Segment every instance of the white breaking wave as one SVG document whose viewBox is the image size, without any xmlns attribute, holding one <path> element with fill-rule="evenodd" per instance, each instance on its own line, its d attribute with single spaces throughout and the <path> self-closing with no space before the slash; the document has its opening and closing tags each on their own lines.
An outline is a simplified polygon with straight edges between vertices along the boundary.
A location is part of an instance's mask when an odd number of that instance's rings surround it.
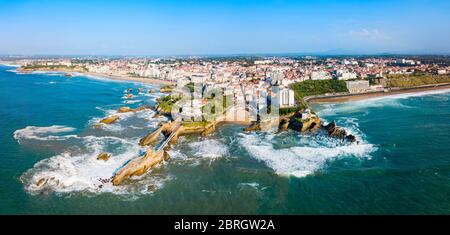
<svg viewBox="0 0 450 235">
<path fill-rule="evenodd" d="M 35 74 L 40 74 L 50 76 L 62 76 L 66 73 L 62 72 L 46 71 L 34 71 L 30 73 Z"/>
<path fill-rule="evenodd" d="M 210 139 L 206 139 L 206 140 L 195 142 L 189 143 L 189 147 L 194 151 L 194 155 L 198 157 L 213 159 L 214 159 L 229 155 L 228 148 L 228 146 L 221 142 L 217 140 Z"/>
<path fill-rule="evenodd" d="M 303 177 L 312 174 L 324 167 L 327 162 L 328 161 L 342 157 L 352 156 L 355 157 L 370 157 L 369 154 L 375 150 L 374 146 L 366 143 L 337 146 L 316 146 L 312 147 L 308 146 L 296 146 L 288 148 L 278 149 L 274 149 L 270 136 L 263 138 L 255 134 L 239 134 L 239 139 L 240 143 L 252 157 L 264 163 L 270 168 L 274 170 L 276 174 L 288 176 Z"/>
<path fill-rule="evenodd" d="M 123 102 L 123 103 L 128 104 L 133 104 L 142 102 L 142 100 L 126 100 L 124 101 Z"/>
<path fill-rule="evenodd" d="M 89 151 L 81 154 L 75 154 L 68 152 L 63 153 L 41 161 L 21 176 L 21 180 L 24 184 L 27 191 L 33 194 L 44 192 L 69 193 L 72 192 L 111 193 L 125 195 L 132 195 L 148 193 L 153 193 L 145 188 L 150 183 L 154 189 L 162 188 L 162 181 L 167 179 L 157 177 L 144 182 L 148 184 L 113 186 L 109 180 L 114 174 L 117 169 L 130 160 L 137 157 L 143 149 L 135 143 L 137 140 L 128 140 L 115 137 L 102 137 L 88 136 L 83 138 L 83 142 Z M 97 160 L 97 156 L 102 152 L 107 151 L 108 147 L 115 146 L 119 144 L 120 148 L 114 147 L 117 153 L 113 154 L 108 161 Z"/>
<path fill-rule="evenodd" d="M 137 144 L 140 139 L 124 139 L 112 136 L 90 136 L 64 135 L 56 136 L 55 134 L 65 133 L 75 131 L 73 127 L 59 126 L 58 125 L 47 127 L 37 127 L 31 126 L 18 130 L 14 134 L 14 138 L 18 140 L 37 140 L 41 141 L 56 140 L 64 140 L 71 139 L 75 140 L 85 148 L 81 153 L 78 148 L 71 152 L 70 150 L 39 162 L 21 176 L 21 180 L 25 186 L 25 190 L 33 194 L 45 192 L 65 193 L 76 192 L 104 193 L 106 192 L 123 195 L 129 195 L 136 196 L 140 194 L 145 194 L 152 193 L 162 187 L 164 182 L 171 178 L 168 176 L 160 175 L 156 177 L 141 177 L 138 184 L 129 184 L 117 187 L 113 186 L 109 180 L 114 174 L 117 169 L 130 160 L 140 156 L 145 150 Z M 97 160 L 97 156 L 102 152 L 107 152 L 111 153 L 111 158 L 107 161 Z"/>
<path fill-rule="evenodd" d="M 193 166 L 197 166 L 202 162 L 207 161 L 210 165 L 214 161 L 230 155 L 228 150 L 228 146 L 218 140 L 207 139 L 199 141 L 192 142 L 187 144 L 188 150 L 184 151 L 180 150 L 179 147 L 173 149 L 168 152 L 171 158 L 176 160 L 180 160 L 184 162 L 191 162 Z M 182 146 L 185 141 L 185 139 L 178 140 Z"/>
<path fill-rule="evenodd" d="M 75 131 L 76 129 L 71 127 L 56 125 L 55 125 L 47 127 L 43 127 L 29 126 L 23 129 L 17 130 L 14 133 L 14 138 L 20 142 L 20 140 L 28 139 L 37 140 L 63 140 L 68 138 L 73 137 L 73 135 L 69 136 L 60 136 L 50 135 L 53 134 L 57 134 L 71 132 Z"/>
</svg>

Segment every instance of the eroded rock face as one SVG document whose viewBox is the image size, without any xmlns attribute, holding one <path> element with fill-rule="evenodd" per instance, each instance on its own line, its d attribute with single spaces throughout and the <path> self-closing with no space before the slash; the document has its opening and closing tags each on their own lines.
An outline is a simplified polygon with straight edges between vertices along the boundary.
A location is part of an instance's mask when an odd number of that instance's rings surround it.
<svg viewBox="0 0 450 235">
<path fill-rule="evenodd" d="M 350 142 L 355 143 L 353 142 L 357 142 L 357 138 L 353 135 L 347 135 L 345 139 Z"/>
<path fill-rule="evenodd" d="M 149 106 L 144 106 L 146 105 L 142 106 L 141 106 L 135 109 L 132 109 L 133 112 L 139 112 L 144 110 L 151 109 L 151 107 Z"/>
<path fill-rule="evenodd" d="M 346 140 L 350 142 L 357 142 L 357 140 L 355 136 L 353 135 L 349 135 L 346 130 L 337 126 L 335 121 L 334 123 L 334 121 L 327 125 L 323 128 L 328 132 L 329 136 L 341 139 Z"/>
<path fill-rule="evenodd" d="M 261 128 L 261 124 L 257 122 L 256 122 L 252 124 L 248 127 L 243 130 L 246 132 L 259 131 L 263 128 Z"/>
<path fill-rule="evenodd" d="M 320 118 L 316 117 L 313 117 L 302 121 L 302 127 L 301 132 L 309 132 L 314 131 L 320 128 L 321 124 L 321 122 Z"/>
<path fill-rule="evenodd" d="M 149 149 L 143 157 L 135 159 L 130 162 L 125 166 L 117 172 L 112 181 L 113 185 L 117 186 L 127 179 L 133 176 L 140 176 L 146 173 L 147 171 L 163 161 L 168 156 L 162 151 L 156 152 L 151 149 Z"/>
<path fill-rule="evenodd" d="M 116 115 L 115 115 L 108 117 L 103 119 L 103 120 L 100 121 L 100 123 L 107 124 L 111 124 L 117 121 L 120 117 Z"/>
<path fill-rule="evenodd" d="M 155 131 L 149 134 L 140 140 L 139 145 L 142 146 L 148 146 L 156 142 L 158 139 L 161 133 L 161 128 L 160 128 Z"/>
<path fill-rule="evenodd" d="M 173 131 L 175 127 L 176 122 L 170 122 L 163 124 L 156 130 L 146 136 L 140 140 L 139 144 L 142 146 L 149 146 L 154 143 L 158 140 L 161 134 L 162 133 L 165 137 L 170 136 L 170 135 Z"/>
<path fill-rule="evenodd" d="M 290 128 L 297 131 L 302 132 L 311 132 L 315 131 L 319 129 L 321 125 L 321 119 L 316 116 L 304 120 L 300 118 L 294 118 L 290 120 L 289 127 Z"/>
<path fill-rule="evenodd" d="M 106 161 L 108 161 L 109 160 L 111 156 L 107 153 L 101 153 L 97 156 L 97 160 Z"/>
<path fill-rule="evenodd" d="M 119 107 L 118 113 L 125 113 L 130 112 L 133 110 L 129 107 L 121 107 L 120 109 Z"/>
<path fill-rule="evenodd" d="M 45 185 L 47 181 L 47 179 L 43 178 L 41 178 L 41 180 L 40 178 L 36 184 L 37 187 L 41 187 Z"/>
<path fill-rule="evenodd" d="M 289 126 L 289 122 L 290 122 L 288 118 L 283 118 L 280 120 L 279 127 L 279 131 L 284 131 L 288 130 Z"/>
<path fill-rule="evenodd" d="M 38 188 L 43 188 L 49 185 L 59 185 L 60 183 L 60 181 L 54 177 L 47 178 L 49 177 L 43 177 L 45 178 L 40 178 L 40 179 L 36 181 L 35 186 Z"/>
<path fill-rule="evenodd" d="M 142 111 L 147 109 L 151 109 L 150 108 L 149 106 L 141 106 L 135 109 L 131 109 L 130 107 L 122 107 L 118 109 L 118 113 L 122 113 L 137 112 Z"/>
<path fill-rule="evenodd" d="M 160 88 L 160 92 L 163 93 L 170 93 L 172 92 L 174 88 L 171 86 L 167 86 Z"/>
<path fill-rule="evenodd" d="M 202 136 L 206 136 L 212 134 L 214 131 L 215 133 L 216 128 L 216 124 L 215 123 L 211 123 L 207 125 L 206 125 L 203 132 L 201 134 Z"/>
</svg>

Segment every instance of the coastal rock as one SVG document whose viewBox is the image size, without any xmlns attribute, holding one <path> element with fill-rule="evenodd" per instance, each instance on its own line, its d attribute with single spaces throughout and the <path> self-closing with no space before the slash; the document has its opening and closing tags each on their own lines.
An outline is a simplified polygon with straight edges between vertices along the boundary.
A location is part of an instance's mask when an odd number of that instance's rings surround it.
<svg viewBox="0 0 450 235">
<path fill-rule="evenodd" d="M 206 136 L 212 134 L 214 131 L 215 133 L 216 127 L 215 123 L 211 123 L 207 125 L 206 125 L 203 132 L 201 134 L 202 136 Z"/>
<path fill-rule="evenodd" d="M 346 130 L 342 129 L 344 128 L 339 128 L 334 121 L 328 124 L 329 125 L 324 126 L 324 129 L 328 132 L 329 136 L 336 138 L 342 139 L 354 143 L 352 142 L 357 142 L 357 138 L 353 135 L 349 135 Z"/>
<path fill-rule="evenodd" d="M 100 123 L 107 124 L 111 124 L 115 122 L 119 119 L 119 116 L 115 115 L 113 116 L 111 116 L 104 119 L 100 121 Z"/>
<path fill-rule="evenodd" d="M 35 184 L 36 187 L 41 188 L 42 188 L 48 185 L 59 185 L 60 183 L 60 181 L 54 177 L 50 177 L 48 178 L 40 178 Z"/>
<path fill-rule="evenodd" d="M 152 94 L 156 93 L 156 90 L 152 88 L 153 89 L 149 89 L 149 93 Z"/>
<path fill-rule="evenodd" d="M 337 138 L 343 139 L 347 136 L 347 132 L 345 130 L 338 127 L 337 126 L 335 122 L 333 122 L 324 127 L 328 132 L 329 136 Z"/>
<path fill-rule="evenodd" d="M 160 136 L 162 129 L 162 127 L 149 134 L 140 140 L 139 145 L 142 146 L 148 146 L 157 141 L 157 140 Z"/>
<path fill-rule="evenodd" d="M 127 179 L 133 176 L 140 176 L 144 174 L 149 170 L 158 164 L 165 160 L 165 156 L 164 151 L 155 152 L 154 150 L 148 149 L 146 153 L 143 157 L 135 159 L 130 162 L 115 174 L 112 180 L 114 186 L 117 186 Z"/>
<path fill-rule="evenodd" d="M 45 185 L 47 181 L 47 179 L 43 178 L 42 178 L 38 180 L 36 184 L 37 187 L 41 187 Z"/>
<path fill-rule="evenodd" d="M 280 120 L 279 127 L 279 131 L 284 131 L 288 130 L 289 126 L 289 119 L 287 118 L 283 118 Z"/>
<path fill-rule="evenodd" d="M 97 123 L 93 125 L 95 126 L 93 127 L 98 128 L 100 128 L 104 125 L 101 123 Z"/>
<path fill-rule="evenodd" d="M 325 127 L 324 125 L 324 129 L 329 133 L 331 133 L 337 126 L 335 121 L 332 122 L 327 125 Z"/>
<path fill-rule="evenodd" d="M 319 117 L 315 116 L 314 117 L 308 118 L 307 119 L 295 118 L 291 119 L 290 124 L 289 122 L 289 127 L 294 130 L 302 132 L 311 132 L 315 131 L 319 129 L 321 125 L 321 121 Z"/>
<path fill-rule="evenodd" d="M 170 156 L 167 151 L 164 151 L 164 160 L 167 161 L 170 159 Z"/>
<path fill-rule="evenodd" d="M 130 107 L 123 107 L 119 108 L 118 113 L 122 113 L 137 112 L 142 111 L 147 109 L 151 109 L 150 108 L 149 106 L 141 106 L 135 109 L 131 109 Z"/>
<path fill-rule="evenodd" d="M 107 161 L 109 160 L 111 156 L 109 154 L 105 153 L 101 153 L 97 156 L 97 160 Z"/>
<path fill-rule="evenodd" d="M 144 110 L 151 109 L 151 107 L 149 106 L 144 106 L 146 105 L 142 106 L 141 106 L 135 109 L 132 109 L 133 112 L 139 112 Z"/>
<path fill-rule="evenodd" d="M 120 109 L 119 107 L 118 113 L 125 113 L 130 112 L 133 110 L 129 107 L 121 107 Z"/>
<path fill-rule="evenodd" d="M 139 144 L 142 146 L 148 146 L 152 144 L 158 140 L 161 134 L 161 133 L 165 136 L 169 136 L 173 131 L 175 122 L 167 122 L 169 123 L 161 124 L 159 128 L 146 136 L 140 140 Z"/>
<path fill-rule="evenodd" d="M 158 188 L 154 185 L 150 185 L 147 187 L 147 191 L 150 192 L 155 192 L 157 189 Z"/>
<path fill-rule="evenodd" d="M 160 90 L 161 93 L 170 93 L 172 92 L 174 88 L 171 86 L 163 86 L 165 87 L 161 87 Z"/>
<path fill-rule="evenodd" d="M 255 122 L 248 127 L 243 130 L 246 132 L 260 131 L 262 128 L 261 129 L 261 124 L 257 122 Z"/>
<path fill-rule="evenodd" d="M 345 139 L 350 142 L 352 143 L 357 142 L 357 138 L 353 135 L 347 135 Z"/>
<path fill-rule="evenodd" d="M 127 94 L 125 97 L 125 99 L 132 99 L 134 97 L 133 94 Z"/>
</svg>

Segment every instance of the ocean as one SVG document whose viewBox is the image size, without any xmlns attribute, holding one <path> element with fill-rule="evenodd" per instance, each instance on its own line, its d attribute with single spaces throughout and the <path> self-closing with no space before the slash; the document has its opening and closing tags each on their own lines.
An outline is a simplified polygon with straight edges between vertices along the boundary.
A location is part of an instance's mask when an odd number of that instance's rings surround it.
<svg viewBox="0 0 450 235">
<path fill-rule="evenodd" d="M 14 67 L 0 66 L 0 214 L 450 214 L 450 90 L 413 94 L 405 94 L 349 103 L 313 105 L 324 122 L 334 121 L 359 138 L 360 144 L 349 144 L 327 137 L 324 133 L 312 134 L 301 134 L 291 131 L 280 133 L 243 133 L 243 126 L 223 125 L 209 137 L 193 136 L 183 137 L 169 152 L 171 159 L 143 176 L 131 179 L 119 187 L 101 183 L 102 179 L 109 178 L 121 165 L 143 153 L 145 149 L 138 146 L 139 139 L 155 129 L 165 118 L 156 116 L 152 110 L 122 115 L 118 123 L 98 129 L 92 125 L 124 106 L 153 105 L 162 94 L 137 93 L 138 88 L 150 89 L 156 86 L 77 75 L 71 78 L 59 73 L 16 74 Z M 111 152 L 112 158 L 106 162 L 96 160 L 100 152 Z M 43 177 L 51 179 L 44 188 L 36 188 L 35 183 Z M 124 90 L 133 88 L 136 97 L 130 100 L 124 99 Z"/>
</svg>

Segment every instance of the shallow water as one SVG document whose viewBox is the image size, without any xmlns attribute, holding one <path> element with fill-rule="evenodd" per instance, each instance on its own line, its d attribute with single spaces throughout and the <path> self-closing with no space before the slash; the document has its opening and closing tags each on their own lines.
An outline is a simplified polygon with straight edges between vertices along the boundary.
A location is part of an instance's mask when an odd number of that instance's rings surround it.
<svg viewBox="0 0 450 235">
<path fill-rule="evenodd" d="M 123 105 L 134 107 L 144 104 L 154 104 L 157 95 L 138 95 L 130 102 L 123 99 L 123 91 L 131 86 L 136 89 L 142 85 L 76 76 L 70 79 L 60 74 L 16 74 L 4 66 L 0 68 L 0 132 L 2 149 L 0 155 L 0 214 L 225 214 L 448 214 L 450 210 L 450 137 L 450 93 L 409 95 L 343 104 L 323 105 L 315 107 L 321 117 L 327 121 L 335 120 L 361 139 L 361 144 L 343 144 L 320 133 L 316 135 L 303 135 L 293 132 L 243 134 L 242 126 L 223 125 L 210 137 L 191 136 L 182 138 L 170 152 L 171 159 L 144 176 L 133 179 L 119 187 L 101 183 L 100 179 L 109 178 L 117 168 L 144 151 L 137 145 L 139 138 L 153 130 L 162 119 L 154 117 L 152 111 L 124 115 L 118 123 L 99 130 L 91 126 Z M 33 183 L 43 175 L 55 178 L 43 191 L 33 187 Z M 111 152 L 113 156 L 108 162 L 96 161 L 96 155 L 103 151 Z"/>
</svg>

